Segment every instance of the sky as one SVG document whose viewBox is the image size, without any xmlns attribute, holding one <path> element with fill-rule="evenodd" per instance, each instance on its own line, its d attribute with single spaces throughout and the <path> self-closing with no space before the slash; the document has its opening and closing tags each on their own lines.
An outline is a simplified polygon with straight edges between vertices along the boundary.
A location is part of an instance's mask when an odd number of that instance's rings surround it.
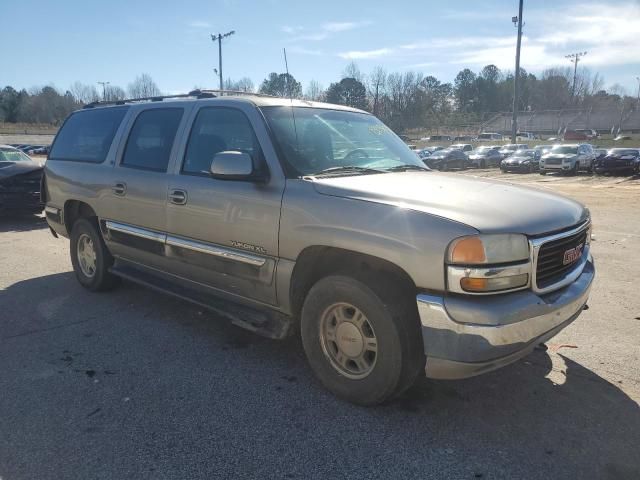
<svg viewBox="0 0 640 480">
<path fill-rule="evenodd" d="M 0 30 L 0 57 L 4 65 L 0 72 L 0 84 L 21 88 L 52 85 L 64 91 L 75 81 L 97 85 L 101 80 L 124 87 L 141 73 L 149 73 L 164 93 L 187 92 L 195 86 L 217 88 L 218 82 L 213 69 L 218 66 L 218 51 L 209 34 L 234 30 L 236 34 L 223 41 L 223 72 L 225 78 L 251 77 L 257 87 L 270 72 L 285 72 L 282 48 L 286 48 L 290 73 L 306 86 L 312 78 L 325 87 L 338 80 L 347 64 L 353 60 L 364 74 L 381 65 L 388 71 L 417 71 L 451 83 L 459 70 L 467 67 L 476 72 L 491 62 L 504 70 L 514 70 L 516 33 L 510 17 L 517 15 L 518 0 L 443 1 L 419 0 L 393 1 L 327 0 L 313 2 L 302 0 L 185 0 L 169 2 L 142 0 L 112 0 L 99 2 L 91 0 L 1 0 L 0 10 L 3 26 Z M 620 83 L 630 95 L 637 95 L 640 72 L 640 0 L 621 0 L 595 3 L 569 0 L 524 0 L 521 64 L 531 74 L 553 66 L 571 66 L 565 54 L 587 51 L 579 64 L 603 75 L 606 88 Z"/>
</svg>

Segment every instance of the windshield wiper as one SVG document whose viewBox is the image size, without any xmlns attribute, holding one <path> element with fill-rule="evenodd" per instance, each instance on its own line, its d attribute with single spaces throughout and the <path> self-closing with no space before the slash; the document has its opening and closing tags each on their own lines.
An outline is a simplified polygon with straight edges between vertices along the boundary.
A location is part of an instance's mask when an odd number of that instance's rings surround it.
<svg viewBox="0 0 640 480">
<path fill-rule="evenodd" d="M 430 171 L 430 169 L 416 165 L 406 164 L 408 165 L 400 165 L 392 167 L 385 169 L 385 171 L 390 172 L 402 172 L 411 170 L 426 171 Z"/>
<path fill-rule="evenodd" d="M 331 167 L 312 174 L 312 176 L 316 176 L 328 174 L 341 173 L 383 173 L 385 171 L 366 167 L 354 166 L 337 166 L 335 167 Z"/>
</svg>

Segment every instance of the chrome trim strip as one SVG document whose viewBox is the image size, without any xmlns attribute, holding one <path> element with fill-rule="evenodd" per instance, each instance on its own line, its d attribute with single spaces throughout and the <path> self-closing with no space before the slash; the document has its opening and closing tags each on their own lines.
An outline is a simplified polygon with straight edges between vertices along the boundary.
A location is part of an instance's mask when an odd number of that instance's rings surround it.
<svg viewBox="0 0 640 480">
<path fill-rule="evenodd" d="M 574 235 L 589 229 L 592 221 L 588 220 L 581 225 L 569 231 L 564 232 L 540 238 L 530 239 L 530 244 L 532 271 L 531 287 L 534 292 L 542 294 L 557 290 L 570 284 L 576 280 L 581 274 L 590 256 L 590 238 L 586 238 L 582 258 L 575 268 L 568 273 L 563 279 L 553 284 L 541 289 L 537 288 L 537 265 L 539 252 L 542 246 L 546 243 Z"/>
<path fill-rule="evenodd" d="M 481 296 L 500 294 L 527 289 L 530 285 L 531 277 L 531 263 L 528 261 L 520 264 L 500 267 L 488 267 L 484 268 L 472 267 L 448 266 L 447 271 L 448 283 L 449 291 L 469 295 L 483 295 Z M 481 292 L 470 292 L 462 289 L 460 285 L 461 279 L 466 277 L 479 278 L 497 278 L 513 276 L 523 274 L 528 274 L 528 281 L 525 285 L 515 288 L 504 290 Z"/>
<path fill-rule="evenodd" d="M 226 248 L 183 238 L 167 235 L 166 238 L 166 244 L 171 246 L 183 248 L 218 257 L 254 266 L 261 267 L 266 263 L 266 259 L 262 257 Z"/>
<path fill-rule="evenodd" d="M 106 221 L 106 226 L 108 230 L 114 231 L 131 235 L 165 244 L 167 236 L 168 235 L 157 232 L 138 227 L 133 226 L 119 223 L 111 221 Z"/>
<path fill-rule="evenodd" d="M 59 215 L 60 211 L 60 209 L 55 207 L 47 206 L 45 206 L 45 209 L 44 209 L 46 213 L 50 213 L 54 215 Z"/>
</svg>

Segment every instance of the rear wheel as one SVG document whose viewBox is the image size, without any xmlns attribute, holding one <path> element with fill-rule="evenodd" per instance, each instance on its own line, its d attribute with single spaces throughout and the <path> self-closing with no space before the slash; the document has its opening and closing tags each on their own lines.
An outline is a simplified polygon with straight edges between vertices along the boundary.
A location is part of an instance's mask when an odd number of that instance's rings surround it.
<svg viewBox="0 0 640 480">
<path fill-rule="evenodd" d="M 70 240 L 70 255 L 75 274 L 81 285 L 92 291 L 99 291 L 111 289 L 118 283 L 118 278 L 108 271 L 113 263 L 113 258 L 109 252 L 99 232 L 95 223 L 85 218 L 81 218 L 73 224 Z"/>
<path fill-rule="evenodd" d="M 344 276 L 330 276 L 321 280 L 312 287 L 304 302 L 301 318 L 301 333 L 304 349 L 311 368 L 325 387 L 337 396 L 359 405 L 375 405 L 390 399 L 406 390 L 415 380 L 424 367 L 424 358 L 421 333 L 415 307 L 411 308 L 408 299 L 402 294 L 392 293 L 393 288 L 371 288 L 358 280 Z"/>
<path fill-rule="evenodd" d="M 486 167 L 486 162 L 483 158 L 483 160 L 481 160 L 480 164 L 480 168 L 485 169 Z"/>
<path fill-rule="evenodd" d="M 539 173 L 541 175 L 546 175 L 547 172 L 543 170 L 540 170 Z"/>
</svg>

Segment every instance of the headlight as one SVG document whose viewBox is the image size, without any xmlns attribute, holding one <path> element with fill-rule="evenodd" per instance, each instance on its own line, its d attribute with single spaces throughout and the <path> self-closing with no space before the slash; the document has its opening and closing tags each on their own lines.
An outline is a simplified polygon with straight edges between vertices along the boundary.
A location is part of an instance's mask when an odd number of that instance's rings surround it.
<svg viewBox="0 0 640 480">
<path fill-rule="evenodd" d="M 521 162 L 524 164 L 528 164 L 531 162 L 529 160 L 525 160 Z"/>
<path fill-rule="evenodd" d="M 448 287 L 450 291 L 460 293 L 494 293 L 526 288 L 529 284 L 531 265 L 529 258 L 529 244 L 527 239 L 524 235 L 514 234 L 498 234 L 494 235 L 477 235 L 458 238 L 451 243 L 447 255 L 447 275 Z"/>
<path fill-rule="evenodd" d="M 475 235 L 458 238 L 451 243 L 448 251 L 447 260 L 449 264 L 462 265 L 472 265 L 495 264 L 514 262 L 529 259 L 529 244 L 527 239 L 524 235 L 516 234 L 493 234 L 491 235 Z"/>
</svg>

